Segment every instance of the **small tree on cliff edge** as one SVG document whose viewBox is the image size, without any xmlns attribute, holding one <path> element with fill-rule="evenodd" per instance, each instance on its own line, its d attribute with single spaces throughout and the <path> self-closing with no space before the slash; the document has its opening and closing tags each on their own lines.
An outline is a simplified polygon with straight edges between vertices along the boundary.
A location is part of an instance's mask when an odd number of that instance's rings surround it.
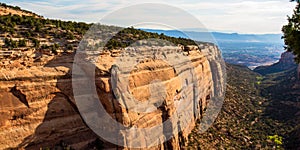
<svg viewBox="0 0 300 150">
<path fill-rule="evenodd" d="M 288 17 L 288 21 L 289 23 L 282 28 L 283 34 L 284 32 L 283 38 L 285 42 L 285 49 L 290 52 L 294 52 L 293 53 L 296 57 L 295 56 L 295 61 L 298 63 L 300 63 L 300 0 L 290 0 L 297 2 L 297 5 L 294 11 L 294 13 L 292 17 Z"/>
</svg>

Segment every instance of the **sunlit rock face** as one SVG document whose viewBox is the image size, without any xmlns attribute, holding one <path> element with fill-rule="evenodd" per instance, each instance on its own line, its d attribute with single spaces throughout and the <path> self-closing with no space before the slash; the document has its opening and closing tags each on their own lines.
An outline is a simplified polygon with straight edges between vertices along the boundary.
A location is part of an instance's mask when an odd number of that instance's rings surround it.
<svg viewBox="0 0 300 150">
<path fill-rule="evenodd" d="M 0 126 L 0 149 L 19 147 L 17 148 L 38 149 L 42 147 L 53 147 L 62 140 L 68 143 L 72 144 L 72 143 L 79 147 L 86 145 L 88 141 L 95 139 L 97 137 L 86 127 L 79 114 L 73 99 L 72 94 L 70 71 L 73 61 L 71 56 L 59 56 L 56 58 L 48 58 L 43 64 L 37 63 L 32 63 L 30 67 L 25 67 L 21 65 L 15 68 L 15 64 L 19 64 L 21 60 L 12 61 L 6 66 L 1 68 L 0 83 L 0 109 L 1 113 Z M 27 62 L 31 62 L 30 58 Z"/>
<path fill-rule="evenodd" d="M 165 52 L 165 58 L 156 57 L 152 54 L 146 55 L 147 51 L 142 52 L 140 61 L 133 65 L 134 67 L 128 70 L 124 69 L 117 70 L 119 74 L 117 76 L 114 67 L 115 62 L 127 60 L 120 60 L 125 50 L 117 50 L 101 52 L 98 56 L 98 60 L 94 62 L 95 68 L 94 80 L 98 98 L 108 114 L 116 121 L 127 127 L 131 127 L 146 128 L 160 125 L 168 119 L 172 119 L 171 124 L 173 136 L 168 142 L 152 146 L 150 149 L 178 149 L 185 144 L 188 136 L 191 131 L 195 126 L 195 122 L 203 116 L 212 95 L 217 91 L 213 91 L 214 87 L 219 85 L 214 85 L 213 80 L 212 69 L 219 70 L 219 75 L 222 76 L 221 66 L 217 64 L 212 64 L 212 59 L 220 59 L 220 53 L 212 53 L 218 51 L 216 46 L 208 45 L 198 49 L 191 46 L 187 52 L 180 47 L 176 47 L 156 48 L 161 52 Z M 81 117 L 74 98 L 73 89 L 78 87 L 72 87 L 72 70 L 74 55 L 62 55 L 44 59 L 42 64 L 34 62 L 29 66 L 25 67 L 21 65 L 18 68 L 14 67 L 2 67 L 0 77 L 0 149 L 11 148 L 18 148 L 35 149 L 67 145 L 77 149 L 87 149 L 99 144 L 105 148 L 122 148 L 122 146 L 117 146 L 104 140 L 98 141 L 99 136 L 92 131 L 87 125 L 85 120 Z M 130 99 L 124 94 L 116 94 L 115 89 L 123 89 L 121 81 L 126 79 L 127 83 L 125 88 L 136 101 L 143 103 L 153 104 L 153 108 L 146 109 L 142 107 L 138 110 L 122 105 Z M 136 137 L 128 138 L 127 133 L 119 133 L 125 147 L 132 145 L 132 143 L 143 141 L 143 137 L 137 138 Z M 180 53 L 185 59 L 173 64 L 167 61 L 174 61 L 172 53 Z M 185 101 L 184 110 L 179 114 L 175 113 Z M 158 86 L 162 86 L 163 91 L 154 91 L 150 89 Z M 193 71 L 193 80 L 189 82 L 191 68 Z M 196 97 L 192 95 L 194 89 L 199 91 Z M 10 65 L 23 63 L 21 62 L 9 62 Z M 112 78 L 118 79 L 115 83 L 111 83 Z M 156 132 L 165 132 L 163 127 Z M 82 68 L 88 75 L 89 71 Z M 192 84 L 197 86 L 187 86 Z M 79 87 L 83 89 L 87 87 Z M 185 121 L 182 119 L 190 119 Z"/>
</svg>

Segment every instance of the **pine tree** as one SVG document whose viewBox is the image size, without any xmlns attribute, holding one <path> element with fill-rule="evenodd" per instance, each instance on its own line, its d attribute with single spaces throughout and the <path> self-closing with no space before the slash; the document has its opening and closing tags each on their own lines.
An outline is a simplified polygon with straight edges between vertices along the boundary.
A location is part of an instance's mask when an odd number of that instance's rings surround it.
<svg viewBox="0 0 300 150">
<path fill-rule="evenodd" d="M 288 21 L 289 23 L 282 28 L 283 34 L 284 32 L 283 38 L 285 42 L 285 49 L 290 52 L 294 52 L 293 53 L 296 57 L 295 56 L 295 61 L 298 63 L 300 63 L 300 0 L 290 0 L 292 1 L 296 1 L 297 3 L 297 5 L 294 11 L 294 13 L 292 17 L 288 17 Z"/>
</svg>

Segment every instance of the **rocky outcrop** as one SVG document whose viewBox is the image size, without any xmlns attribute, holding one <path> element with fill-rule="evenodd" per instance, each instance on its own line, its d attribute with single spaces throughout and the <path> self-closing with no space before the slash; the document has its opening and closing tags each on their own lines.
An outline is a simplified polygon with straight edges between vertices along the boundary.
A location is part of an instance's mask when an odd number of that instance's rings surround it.
<svg viewBox="0 0 300 150">
<path fill-rule="evenodd" d="M 100 59 L 92 58 L 87 58 L 91 60 L 99 60 L 95 63 L 97 68 L 95 74 L 99 75 L 96 80 L 97 82 L 98 95 L 102 104 L 108 114 L 123 125 L 133 130 L 136 128 L 144 128 L 159 127 L 150 134 L 145 131 L 141 131 L 137 130 L 141 137 L 132 137 L 130 132 L 126 132 L 108 133 L 107 135 L 113 134 L 114 137 L 119 137 L 115 144 L 127 147 L 139 147 L 144 146 L 149 148 L 162 149 L 178 149 L 187 142 L 186 138 L 194 127 L 197 119 L 201 118 L 212 96 L 214 86 L 210 63 L 207 54 L 198 50 L 191 50 L 188 52 L 176 53 L 182 51 L 179 47 L 165 47 L 155 49 L 152 51 L 148 48 L 136 50 L 137 49 L 127 49 L 120 53 L 120 59 L 116 58 L 106 53 L 101 53 Z M 97 118 L 97 116 L 105 116 L 94 112 L 98 107 L 94 101 L 83 100 L 82 105 L 90 106 L 88 108 L 78 108 L 84 111 L 87 124 L 96 130 L 100 130 L 99 134 L 106 131 L 106 129 L 99 128 L 94 120 L 89 120 L 89 118 Z M 164 130 L 171 130 L 167 132 L 175 133 L 174 137 L 164 144 L 159 143 L 159 141 L 144 139 L 146 137 L 150 138 L 155 135 L 156 140 L 168 139 L 167 135 L 159 135 L 167 131 Z M 89 68 L 88 64 L 83 63 L 80 67 L 85 72 L 86 76 L 92 76 L 93 69 Z M 86 92 L 85 88 L 77 90 L 76 87 L 85 87 L 84 82 L 79 82 L 75 88 L 76 93 L 85 93 L 76 97 L 84 97 Z M 108 119 L 104 119 L 107 123 L 101 121 L 101 124 L 113 126 L 113 122 Z M 193 90 L 201 91 L 195 100 L 193 95 Z M 168 126 L 161 125 L 170 119 L 172 120 Z M 217 50 L 217 47 L 206 47 L 212 51 Z M 179 113 L 180 105 L 184 106 L 184 111 Z M 154 86 L 161 86 L 165 88 L 157 90 Z M 187 60 L 176 57 L 185 56 Z M 149 147 L 149 145 L 158 145 L 159 146 Z M 190 74 L 192 69 L 195 74 Z M 76 76 L 84 76 L 82 73 Z M 190 101 L 184 105 L 186 100 Z M 88 104 L 95 105 L 94 108 Z M 145 101 L 148 105 L 143 105 Z M 144 143 L 148 143 L 144 145 L 138 145 Z M 110 71 L 110 74 L 104 74 Z M 133 97 L 136 101 L 132 101 Z M 190 79 L 193 77 L 194 81 Z M 139 60 L 137 64 L 136 60 Z M 110 140 L 114 140 L 107 137 Z"/>
<path fill-rule="evenodd" d="M 261 66 L 254 69 L 254 71 L 263 75 L 274 73 L 275 73 L 291 69 L 296 67 L 297 66 L 294 60 L 294 56 L 295 57 L 291 52 L 285 52 L 283 53 L 282 54 L 280 60 L 276 63 L 272 65 L 268 66 Z"/>
<path fill-rule="evenodd" d="M 300 64 L 298 64 L 297 72 L 298 78 L 299 81 L 300 79 Z"/>
<path fill-rule="evenodd" d="M 218 78 L 223 76 L 222 66 L 213 61 L 220 58 L 217 48 L 210 43 L 201 43 L 200 49 L 196 46 L 151 47 L 138 52 L 129 49 L 107 50 L 100 53 L 94 53 L 98 46 L 103 44 L 105 36 L 122 29 L 114 26 L 103 26 L 104 32 L 93 32 L 93 28 L 86 34 L 95 33 L 101 36 L 96 40 L 88 39 L 88 41 L 83 40 L 77 45 L 90 25 L 82 23 L 65 22 L 57 20 L 49 20 L 45 21 L 42 17 L 18 7 L 14 7 L 1 4 L 0 9 L 0 15 L 14 16 L 16 27 L 11 27 L 6 23 L 2 23 L 8 31 L 4 31 L 0 40 L 0 46 L 2 46 L 0 68 L 0 149 L 72 149 L 89 149 L 112 148 L 122 149 L 135 148 L 134 143 L 139 143 L 146 148 L 155 149 L 179 149 L 186 144 L 188 135 L 195 126 L 197 120 L 203 117 L 208 105 L 213 104 L 212 96 L 223 94 L 222 84 L 226 81 L 215 82 Z M 150 34 L 138 31 L 132 28 L 115 37 L 117 40 L 106 46 L 111 49 L 123 46 L 135 41 L 139 45 L 148 44 L 140 41 L 140 39 L 155 38 L 162 40 L 153 42 L 159 45 L 165 44 L 162 39 L 178 43 L 188 43 L 192 44 L 190 40 L 170 38 L 163 35 L 159 37 L 155 34 Z M 149 133 L 138 132 L 131 134 L 122 131 L 105 138 L 90 124 L 91 119 L 85 117 L 99 117 L 103 120 L 91 118 L 96 122 L 96 127 L 109 131 L 114 122 L 131 129 L 137 128 L 144 129 L 159 126 L 160 128 Z M 82 55 L 83 60 L 90 60 L 88 64 L 73 63 L 75 57 L 73 53 L 76 48 L 81 49 L 82 44 L 87 44 L 85 48 L 94 50 L 91 58 L 87 55 Z M 9 34 L 12 42 L 24 39 L 28 41 L 22 47 L 16 48 L 4 44 L 4 39 Z M 108 118 L 103 115 L 95 116 L 97 108 L 82 110 L 80 104 L 91 107 L 99 103 L 103 107 Z M 37 27 L 33 24 L 20 22 L 17 16 L 30 16 L 31 22 L 43 22 L 41 27 Z M 117 142 L 112 142 L 106 138 L 114 138 L 115 134 L 119 137 Z M 35 38 L 27 39 L 26 32 L 30 33 Z M 155 139 L 149 144 L 147 140 L 151 137 Z M 130 58 L 138 58 L 138 61 L 132 62 Z M 88 90 L 92 88 L 96 91 L 91 94 Z M 77 68 L 82 69 L 78 72 L 73 71 Z M 122 66 L 114 65 L 118 61 Z M 13 30 L 14 34 L 7 32 Z M 130 103 L 134 97 L 134 103 Z"/>
<path fill-rule="evenodd" d="M 30 16 L 42 18 L 42 17 L 34 13 L 24 10 L 20 9 L 19 7 L 15 7 L 11 6 L 1 3 L 0 8 L 0 15 L 15 15 L 26 16 Z"/>
<path fill-rule="evenodd" d="M 289 66 L 290 65 L 294 65 L 295 63 L 294 58 L 296 57 L 290 52 L 285 52 L 283 53 L 282 53 L 281 57 L 280 62 Z"/>
<path fill-rule="evenodd" d="M 0 149 L 13 148 L 39 149 L 40 148 L 54 147 L 62 142 L 66 143 L 75 147 L 80 148 L 95 140 L 96 137 L 91 130 L 89 130 L 82 120 L 79 114 L 72 96 L 71 79 L 69 73 L 72 63 L 72 56 L 62 56 L 48 62 L 46 66 L 43 66 L 37 63 L 30 67 L 19 66 L 18 68 L 1 68 L 0 81 L 0 112 L 1 117 L 0 122 Z"/>
<path fill-rule="evenodd" d="M 33 62 L 28 66 L 11 67 L 1 68 L 0 81 L 1 88 L 0 89 L 0 149 L 13 148 L 18 148 L 35 149 L 60 146 L 63 147 L 71 147 L 77 149 L 83 149 L 97 147 L 116 148 L 117 146 L 99 138 L 87 125 L 85 120 L 81 116 L 74 98 L 73 89 L 79 86 L 73 87 L 71 76 L 74 55 L 62 55 L 49 59 L 43 61 L 45 63 Z M 133 111 L 117 102 L 118 95 L 112 91 L 113 87 L 111 80 L 113 64 L 119 58 L 121 51 L 101 53 L 98 60 L 95 64 L 96 68 L 96 74 L 95 78 L 97 91 L 98 96 L 107 113 L 113 118 L 126 127 L 137 127 L 144 128 L 156 126 L 173 117 L 177 108 L 184 96 L 183 89 L 185 84 L 190 84 L 182 78 L 189 78 L 189 69 L 185 65 L 189 62 L 194 71 L 197 87 L 187 88 L 188 93 L 195 88 L 200 91 L 198 98 L 195 102 L 190 102 L 185 107 L 187 113 L 194 113 L 187 124 L 180 124 L 182 118 L 177 117 L 172 121 L 177 123 L 172 125 L 174 133 L 180 126 L 185 127 L 167 142 L 157 146 L 152 147 L 152 149 L 180 149 L 187 141 L 187 137 L 196 124 L 196 120 L 202 117 L 212 95 L 214 86 L 210 64 L 207 53 L 196 50 L 191 50 L 187 53 L 185 52 L 181 54 L 187 56 L 188 60 L 182 62 L 176 69 L 171 65 L 159 59 L 146 58 L 138 63 L 132 71 L 128 72 L 121 72 L 124 77 L 128 77 L 128 89 L 134 98 L 141 102 L 153 101 L 157 106 L 156 110 L 152 110 L 150 113 Z M 156 85 L 153 79 L 159 79 L 166 88 L 166 94 L 161 103 L 155 102 L 155 97 L 151 99 L 151 94 L 161 91 L 151 91 L 151 87 Z M 128 139 L 126 134 L 120 133 L 124 140 L 125 146 L 129 146 L 135 142 L 141 142 L 142 139 L 134 138 Z M 218 49 L 215 46 L 205 48 L 213 51 Z M 123 95 L 119 95 L 124 102 L 127 98 Z M 82 85 L 79 89 L 85 89 Z M 118 79 L 123 78 L 120 75 Z"/>
</svg>

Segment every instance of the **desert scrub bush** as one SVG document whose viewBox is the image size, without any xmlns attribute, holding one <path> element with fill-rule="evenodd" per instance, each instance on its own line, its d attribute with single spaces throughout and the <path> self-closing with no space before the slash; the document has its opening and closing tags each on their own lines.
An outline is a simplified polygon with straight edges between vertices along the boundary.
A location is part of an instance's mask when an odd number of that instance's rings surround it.
<svg viewBox="0 0 300 150">
<path fill-rule="evenodd" d="M 272 141 L 274 145 L 275 149 L 284 149 L 280 146 L 283 145 L 283 138 L 282 137 L 277 135 L 272 135 L 274 136 L 268 136 L 268 139 Z"/>
</svg>

